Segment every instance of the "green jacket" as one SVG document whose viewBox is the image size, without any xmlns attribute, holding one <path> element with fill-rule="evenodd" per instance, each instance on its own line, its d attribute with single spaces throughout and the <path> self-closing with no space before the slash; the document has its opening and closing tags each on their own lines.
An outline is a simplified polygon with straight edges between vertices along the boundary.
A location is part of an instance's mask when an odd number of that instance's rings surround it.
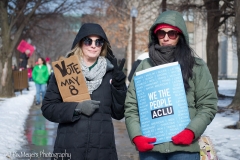
<svg viewBox="0 0 240 160">
<path fill-rule="evenodd" d="M 155 145 L 152 151 L 158 151 L 162 153 L 166 153 L 178 151 L 199 152 L 200 148 L 198 144 L 198 138 L 202 135 L 206 128 L 212 121 L 217 111 L 217 100 L 218 100 L 215 88 L 212 79 L 211 75 L 208 68 L 206 64 L 203 60 L 199 58 L 195 58 L 196 63 L 193 68 L 193 78 L 189 80 L 190 89 L 188 90 L 186 95 L 187 99 L 190 117 L 191 121 L 186 128 L 187 128 L 193 131 L 195 135 L 195 138 L 192 144 L 188 146 L 182 145 L 176 145 L 171 142 L 168 142 Z M 129 86 L 125 103 L 125 121 L 129 136 L 131 140 L 136 136 L 142 135 L 139 118 L 137 98 L 136 95 L 134 83 L 134 80 L 132 80 Z M 163 12 L 153 25 L 154 26 L 159 23 L 167 23 L 176 26 L 181 29 L 184 35 L 187 35 L 187 31 L 186 26 L 182 17 L 178 12 L 172 11 Z M 142 61 L 139 65 L 135 72 L 140 71 L 154 66 L 149 58 Z M 155 27 L 151 27 L 150 32 L 150 36 L 151 38 L 151 33 L 154 28 Z M 162 17 L 169 17 L 169 19 L 162 18 L 161 15 L 166 15 Z M 186 38 L 188 43 L 188 37 L 184 37 Z"/>
<path fill-rule="evenodd" d="M 49 74 L 48 69 L 46 65 L 42 65 L 41 67 L 38 65 L 36 65 L 33 70 L 32 75 L 32 77 L 35 83 L 40 84 L 47 84 L 48 78 L 49 78 Z"/>
</svg>

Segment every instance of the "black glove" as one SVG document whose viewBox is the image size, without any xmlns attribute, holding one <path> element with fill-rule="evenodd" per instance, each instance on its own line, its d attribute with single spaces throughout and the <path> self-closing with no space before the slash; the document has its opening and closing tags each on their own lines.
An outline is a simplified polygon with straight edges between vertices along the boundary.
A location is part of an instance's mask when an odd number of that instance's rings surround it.
<svg viewBox="0 0 240 160">
<path fill-rule="evenodd" d="M 91 116 L 94 112 L 95 110 L 99 108 L 100 101 L 90 100 L 85 100 L 87 101 L 79 102 L 79 103 L 76 108 L 75 111 L 76 112 L 79 114 L 83 113 L 84 114 L 88 116 Z"/>
<path fill-rule="evenodd" d="M 112 63 L 114 66 L 114 68 L 112 78 L 112 85 L 117 89 L 121 89 L 123 84 L 125 84 L 125 82 L 126 76 L 122 70 L 125 62 L 125 58 L 124 60 L 123 58 L 119 66 L 117 64 L 117 60 L 115 57 L 112 61 Z"/>
</svg>

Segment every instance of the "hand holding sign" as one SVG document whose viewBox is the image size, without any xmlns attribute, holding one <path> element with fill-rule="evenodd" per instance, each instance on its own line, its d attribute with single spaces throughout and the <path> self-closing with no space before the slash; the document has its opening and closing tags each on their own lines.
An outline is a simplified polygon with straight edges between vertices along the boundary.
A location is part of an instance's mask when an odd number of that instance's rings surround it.
<svg viewBox="0 0 240 160">
<path fill-rule="evenodd" d="M 150 144 L 156 142 L 156 138 L 151 138 L 143 136 L 137 136 L 135 137 L 134 137 L 133 141 L 136 146 L 138 150 L 138 151 L 143 152 L 145 152 L 153 149 L 154 145 L 152 144 Z"/>
<path fill-rule="evenodd" d="M 115 58 L 111 61 L 114 66 L 114 69 L 112 79 L 112 84 L 115 88 L 120 89 L 121 87 L 125 82 L 126 76 L 122 70 L 125 62 L 125 58 L 124 60 L 123 58 L 119 66 L 117 64 L 117 59 Z"/>
<path fill-rule="evenodd" d="M 61 95 L 64 102 L 80 102 L 91 99 L 88 90 L 80 65 L 79 58 L 75 55 L 73 55 L 67 58 L 63 58 L 58 61 L 52 62 L 52 64 L 54 72 Z"/>
<path fill-rule="evenodd" d="M 85 100 L 87 101 L 80 102 L 77 106 L 75 110 L 76 111 L 80 114 L 82 113 L 88 116 L 91 116 L 94 112 L 95 110 L 99 108 L 100 102 L 101 101 L 89 100 Z"/>
</svg>

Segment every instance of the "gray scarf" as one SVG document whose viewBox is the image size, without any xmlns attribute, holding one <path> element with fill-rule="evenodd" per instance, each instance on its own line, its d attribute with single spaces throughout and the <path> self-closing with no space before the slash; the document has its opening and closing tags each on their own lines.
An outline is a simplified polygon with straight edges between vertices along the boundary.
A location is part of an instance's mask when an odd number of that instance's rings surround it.
<svg viewBox="0 0 240 160">
<path fill-rule="evenodd" d="M 159 65 L 169 63 L 174 61 L 175 59 L 175 57 L 174 52 L 176 47 L 174 46 L 160 46 L 159 44 L 155 44 L 155 45 L 150 46 L 149 51 L 149 56 L 152 61 L 156 66 Z"/>
<path fill-rule="evenodd" d="M 90 94 L 99 87 L 102 81 L 103 76 L 106 74 L 107 62 L 105 57 L 100 56 L 97 61 L 97 63 L 89 72 L 89 67 L 87 67 L 84 63 L 83 59 L 81 57 L 81 67 L 83 74 L 85 78 L 89 93 Z"/>
</svg>

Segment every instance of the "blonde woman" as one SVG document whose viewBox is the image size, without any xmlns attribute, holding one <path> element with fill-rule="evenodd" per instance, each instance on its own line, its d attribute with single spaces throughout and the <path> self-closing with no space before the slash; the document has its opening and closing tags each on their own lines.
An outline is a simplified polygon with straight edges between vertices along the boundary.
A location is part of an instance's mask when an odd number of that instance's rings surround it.
<svg viewBox="0 0 240 160">
<path fill-rule="evenodd" d="M 48 120 L 59 123 L 57 136 L 54 148 L 54 153 L 69 153 L 72 160 L 117 160 L 117 154 L 115 145 L 114 130 L 112 122 L 112 118 L 119 120 L 124 117 L 124 104 L 126 93 L 125 75 L 122 70 L 125 61 L 123 60 L 119 67 L 117 61 L 112 54 L 109 42 L 105 33 L 99 24 L 89 23 L 85 23 L 80 29 L 73 43 L 72 48 L 68 56 L 74 54 L 78 55 L 86 82 L 91 98 L 91 100 L 80 102 L 63 102 L 56 81 L 54 74 L 51 78 L 42 107 L 42 113 Z"/>
</svg>

